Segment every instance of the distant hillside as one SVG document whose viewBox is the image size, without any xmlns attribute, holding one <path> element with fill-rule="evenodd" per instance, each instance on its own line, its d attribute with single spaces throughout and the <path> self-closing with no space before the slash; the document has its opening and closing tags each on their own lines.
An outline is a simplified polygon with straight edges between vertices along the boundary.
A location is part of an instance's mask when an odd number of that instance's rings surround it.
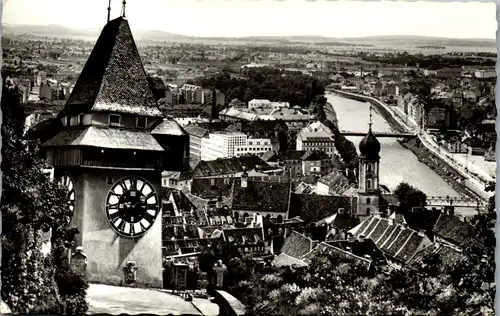
<svg viewBox="0 0 500 316">
<path fill-rule="evenodd" d="M 143 40 L 166 41 L 187 41 L 191 40 L 200 41 L 206 40 L 207 41 L 264 42 L 289 43 L 293 42 L 312 43 L 321 43 L 321 45 L 329 45 L 333 46 L 345 44 L 370 46 L 384 44 L 429 46 L 433 45 L 475 47 L 473 46 L 496 47 L 496 43 L 495 39 L 460 39 L 407 35 L 396 35 L 376 36 L 341 38 L 317 36 L 312 35 L 290 36 L 265 36 L 239 37 L 198 37 L 181 35 L 157 30 L 135 30 L 133 33 L 135 38 Z M 21 25 L 3 24 L 3 30 L 4 34 L 29 34 L 41 36 L 66 37 L 97 37 L 100 33 L 101 29 L 72 29 L 57 25 Z"/>
</svg>

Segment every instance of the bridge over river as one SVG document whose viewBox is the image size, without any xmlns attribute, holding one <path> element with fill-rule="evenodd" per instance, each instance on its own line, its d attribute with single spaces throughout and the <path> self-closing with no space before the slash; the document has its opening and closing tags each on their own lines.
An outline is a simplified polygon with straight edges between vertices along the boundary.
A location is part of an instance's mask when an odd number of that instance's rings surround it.
<svg viewBox="0 0 500 316">
<path fill-rule="evenodd" d="M 486 207 L 486 203 L 479 200 L 472 199 L 463 197 L 437 196 L 427 196 L 427 206 L 441 207 L 448 206 L 458 207 L 465 208 L 470 208 L 483 209 Z"/>
<path fill-rule="evenodd" d="M 377 137 L 398 138 L 412 138 L 417 136 L 417 134 L 413 133 L 408 133 L 388 132 L 373 132 L 373 134 Z M 356 131 L 351 131 L 341 130 L 340 133 L 345 136 L 364 136 L 368 133 L 365 131 L 366 132 Z"/>
</svg>

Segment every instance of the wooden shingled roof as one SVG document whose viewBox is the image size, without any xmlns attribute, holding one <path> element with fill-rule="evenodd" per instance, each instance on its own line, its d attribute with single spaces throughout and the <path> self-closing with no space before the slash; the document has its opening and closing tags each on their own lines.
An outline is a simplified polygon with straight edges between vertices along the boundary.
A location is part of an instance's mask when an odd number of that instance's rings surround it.
<svg viewBox="0 0 500 316">
<path fill-rule="evenodd" d="M 148 83 L 141 59 L 127 20 L 122 16 L 107 23 L 100 35 L 89 57 L 63 110 L 59 113 L 59 117 L 70 115 L 76 115 L 93 111 L 118 113 L 154 117 L 164 117 L 158 107 Z"/>
</svg>

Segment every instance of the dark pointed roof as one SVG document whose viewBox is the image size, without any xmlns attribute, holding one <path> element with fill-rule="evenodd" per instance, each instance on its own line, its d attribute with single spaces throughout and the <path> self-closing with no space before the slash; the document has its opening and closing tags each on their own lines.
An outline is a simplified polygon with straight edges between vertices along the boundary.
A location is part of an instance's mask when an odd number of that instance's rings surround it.
<svg viewBox="0 0 500 316">
<path fill-rule="evenodd" d="M 59 114 L 59 118 L 68 115 L 76 115 L 93 111 L 110 112 L 155 117 L 163 117 L 162 112 L 158 108 L 148 83 L 141 59 L 127 20 L 121 17 L 107 23 L 100 35 L 89 57 L 63 110 Z"/>
<path fill-rule="evenodd" d="M 370 159 L 379 159 L 379 155 L 381 148 L 381 146 L 379 142 L 375 136 L 370 128 L 367 134 L 361 141 L 359 144 L 359 148 L 361 155 L 365 156 L 365 158 Z"/>
</svg>

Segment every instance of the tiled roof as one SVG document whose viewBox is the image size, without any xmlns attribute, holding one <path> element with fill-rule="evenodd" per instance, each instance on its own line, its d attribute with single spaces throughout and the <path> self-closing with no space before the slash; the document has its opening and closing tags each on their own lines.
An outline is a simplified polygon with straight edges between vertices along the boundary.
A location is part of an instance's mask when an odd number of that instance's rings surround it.
<svg viewBox="0 0 500 316">
<path fill-rule="evenodd" d="M 291 197 L 289 216 L 290 217 L 300 216 L 305 222 L 314 222 L 336 213 L 339 208 L 343 208 L 346 212 L 351 212 L 352 208 L 352 197 L 336 196 L 315 195 L 303 194 L 297 194 L 293 193 Z"/>
<path fill-rule="evenodd" d="M 308 151 L 302 156 L 302 160 L 305 161 L 317 161 L 329 159 L 331 158 L 324 152 L 319 150 L 315 150 L 313 151 Z"/>
<path fill-rule="evenodd" d="M 266 182 L 247 180 L 247 187 L 245 188 L 241 187 L 241 179 L 235 179 L 232 194 L 232 201 L 231 205 L 233 210 L 245 210 L 259 212 L 275 212 L 286 213 L 288 209 L 289 199 L 291 192 L 291 183 Z"/>
<path fill-rule="evenodd" d="M 267 170 L 272 169 L 267 163 L 260 158 L 256 156 L 250 155 L 240 157 L 219 159 L 210 161 L 200 161 L 196 166 L 193 171 L 193 178 L 208 177 L 224 175 L 229 175 L 241 172 L 245 170 L 251 170 L 260 165 L 261 170 Z"/>
<path fill-rule="evenodd" d="M 156 135 L 169 135 L 178 136 L 187 135 L 186 131 L 174 120 L 172 119 L 165 118 L 162 122 L 151 131 L 151 134 Z"/>
<path fill-rule="evenodd" d="M 354 227 L 359 224 L 359 219 L 356 217 L 348 213 L 341 214 L 337 213 L 334 213 L 336 214 L 327 217 L 317 222 L 316 223 L 317 227 L 325 224 L 329 225 L 338 229 L 350 229 Z"/>
<path fill-rule="evenodd" d="M 202 138 L 203 137 L 208 134 L 208 130 L 205 129 L 201 127 L 191 124 L 186 126 L 185 125 L 184 129 L 189 135 Z"/>
<path fill-rule="evenodd" d="M 273 151 L 268 151 L 264 153 L 261 158 L 263 161 L 270 162 L 278 162 L 279 158 L 279 156 L 277 152 Z"/>
<path fill-rule="evenodd" d="M 253 228 L 241 228 L 225 229 L 223 230 L 224 238 L 225 242 L 233 243 L 237 245 L 251 244 L 255 244 L 263 242 L 264 238 L 263 229 L 262 227 L 255 227 L 257 228 L 251 227 Z"/>
<path fill-rule="evenodd" d="M 224 197 L 230 196 L 233 182 L 235 180 L 232 178 L 213 178 L 211 179 L 193 179 L 191 186 L 191 194 L 195 195 L 200 198 L 207 199 L 218 198 L 220 191 Z M 212 186 L 212 180 L 214 184 Z"/>
<path fill-rule="evenodd" d="M 432 231 L 435 235 L 439 237 L 460 247 L 467 245 L 475 236 L 473 231 L 473 227 L 468 223 L 461 221 L 457 216 L 440 213 L 439 217 Z"/>
<path fill-rule="evenodd" d="M 102 31 L 80 75 L 64 108 L 58 116 L 76 115 L 93 111 L 100 111 L 147 116 L 158 117 L 163 116 L 157 105 L 149 86 L 143 66 L 127 20 L 120 17 L 109 22 Z"/>
<path fill-rule="evenodd" d="M 417 232 L 400 224 L 392 222 L 388 219 L 377 216 L 371 216 L 349 232 L 353 233 L 357 237 L 362 235 L 373 240 L 377 246 L 387 255 L 400 262 L 407 263 L 425 243 L 430 243 L 430 241 L 424 234 L 420 234 Z"/>
<path fill-rule="evenodd" d="M 188 180 L 192 179 L 192 171 L 190 170 L 185 170 L 181 171 L 166 171 L 162 172 L 162 177 L 168 178 L 171 179 L 183 181 L 184 180 Z"/>
<path fill-rule="evenodd" d="M 379 249 L 373 240 L 369 238 L 365 238 L 365 239 L 361 241 L 357 239 L 351 241 L 347 240 L 335 241 L 327 242 L 327 244 L 334 246 L 338 248 L 352 253 L 357 256 L 370 260 L 374 265 L 379 266 L 386 265 L 387 261 L 385 257 L 383 252 Z"/>
<path fill-rule="evenodd" d="M 290 235 L 286 238 L 283 246 L 281 249 L 281 253 L 284 253 L 290 256 L 295 258 L 300 259 L 312 250 L 313 245 L 312 240 L 304 235 L 299 233 L 295 231 L 291 231 Z"/>
<path fill-rule="evenodd" d="M 318 181 L 319 182 L 326 185 L 332 190 L 337 190 L 344 191 L 348 188 L 350 187 L 349 180 L 341 170 L 335 169 L 330 173 L 320 178 Z"/>
<path fill-rule="evenodd" d="M 322 242 L 310 252 L 303 257 L 303 260 L 307 263 L 311 262 L 312 259 L 317 255 L 323 252 L 331 253 L 337 255 L 341 258 L 345 259 L 352 260 L 360 264 L 368 270 L 372 262 L 366 258 L 360 257 L 350 252 L 341 249 L 323 242 Z"/>
<path fill-rule="evenodd" d="M 284 253 L 281 253 L 273 259 L 272 264 L 272 265 L 276 267 L 291 266 L 296 265 L 302 267 L 308 265 L 303 261 L 301 260 Z"/>
<path fill-rule="evenodd" d="M 184 237 L 191 238 L 199 238 L 200 236 L 198 229 L 196 225 L 174 225 L 162 223 L 162 240 L 169 240 L 173 238 L 176 239 L 183 239 Z"/>
<path fill-rule="evenodd" d="M 438 254 L 444 264 L 445 262 L 447 266 L 461 260 L 463 256 L 461 251 L 458 250 L 445 244 L 439 243 L 435 243 L 428 246 L 417 252 L 416 256 L 411 260 L 410 264 L 414 266 L 418 266 L 422 262 L 423 258 L 431 254 Z"/>
<path fill-rule="evenodd" d="M 103 148 L 118 149 L 157 151 L 164 151 L 164 150 L 150 133 L 149 131 L 143 131 L 125 130 L 114 128 L 104 128 L 93 126 L 88 127 L 71 129 L 62 131 L 54 137 L 43 144 L 42 146 L 47 147 L 72 146 L 87 146 Z"/>
</svg>

